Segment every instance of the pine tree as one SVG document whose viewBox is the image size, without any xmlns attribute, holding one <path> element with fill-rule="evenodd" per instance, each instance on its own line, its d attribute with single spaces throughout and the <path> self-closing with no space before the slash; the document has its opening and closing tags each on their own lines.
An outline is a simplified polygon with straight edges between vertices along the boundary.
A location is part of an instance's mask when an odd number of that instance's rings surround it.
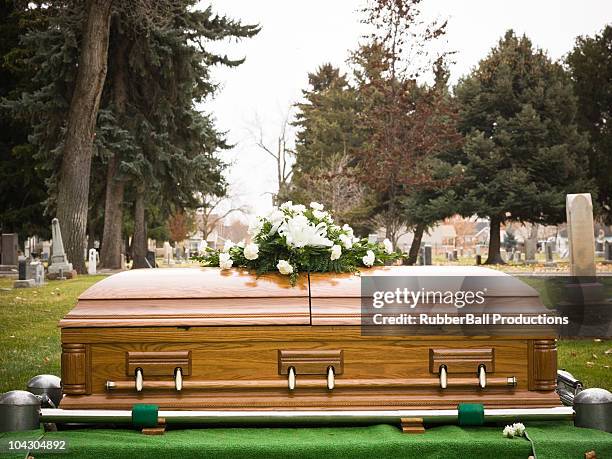
<svg viewBox="0 0 612 459">
<path fill-rule="evenodd" d="M 612 224 L 612 66 L 612 25 L 607 25 L 601 33 L 591 37 L 578 37 L 575 47 L 569 54 L 566 60 L 571 72 L 574 88 L 578 101 L 577 121 L 581 130 L 589 134 L 591 147 L 588 151 L 590 176 L 595 179 L 598 191 L 597 198 L 601 215 L 608 224 Z"/>
<path fill-rule="evenodd" d="M 570 79 L 561 66 L 551 61 L 542 50 L 534 49 L 528 37 L 518 37 L 509 30 L 499 43 L 471 74 L 462 79 L 455 89 L 461 112 L 460 128 L 466 136 L 464 151 L 465 178 L 460 194 L 463 198 L 463 213 L 467 215 L 476 214 L 490 219 L 490 239 L 487 263 L 503 263 L 500 254 L 500 225 L 506 221 L 524 221 L 536 223 L 554 224 L 564 221 L 565 197 L 566 193 L 592 191 L 592 185 L 585 177 L 587 140 L 578 131 L 576 123 L 576 101 Z"/>
</svg>

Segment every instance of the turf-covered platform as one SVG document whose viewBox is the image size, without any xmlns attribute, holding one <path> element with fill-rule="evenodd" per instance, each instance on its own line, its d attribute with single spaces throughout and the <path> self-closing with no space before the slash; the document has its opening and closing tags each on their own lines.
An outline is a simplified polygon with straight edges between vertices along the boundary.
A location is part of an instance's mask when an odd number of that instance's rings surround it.
<svg viewBox="0 0 612 459">
<path fill-rule="evenodd" d="M 89 429 L 52 432 L 5 433 L 0 436 L 0 457 L 26 458 L 26 453 L 7 454 L 7 441 L 19 439 L 64 440 L 68 443 L 64 453 L 36 451 L 32 453 L 35 458 L 141 458 L 149 457 L 178 458 L 318 458 L 328 457 L 347 458 L 400 458 L 404 457 L 435 458 L 528 458 L 532 453 L 532 445 L 524 438 L 507 439 L 502 437 L 502 427 L 489 426 L 479 427 L 440 426 L 427 429 L 426 433 L 418 435 L 403 434 L 397 427 L 389 425 L 378 425 L 366 427 L 273 428 L 225 428 L 169 430 L 162 436 L 146 436 L 135 430 L 121 429 Z M 594 450 L 599 458 L 612 458 L 612 434 L 593 430 L 576 428 L 570 423 L 548 423 L 528 423 L 527 431 L 534 444 L 538 459 L 583 458 L 585 452 Z"/>
</svg>

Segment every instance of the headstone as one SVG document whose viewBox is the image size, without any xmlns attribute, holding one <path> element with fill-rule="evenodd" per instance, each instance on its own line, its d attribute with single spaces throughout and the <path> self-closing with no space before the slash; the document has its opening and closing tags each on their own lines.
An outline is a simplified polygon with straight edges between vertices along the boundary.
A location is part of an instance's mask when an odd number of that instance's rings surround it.
<svg viewBox="0 0 612 459">
<path fill-rule="evenodd" d="M 164 259 L 167 264 L 171 264 L 173 261 L 172 247 L 168 241 L 165 241 L 163 246 L 164 250 Z"/>
<path fill-rule="evenodd" d="M 122 253 L 121 256 L 121 265 L 120 265 L 122 270 L 128 269 L 127 268 L 126 257 L 124 253 Z"/>
<path fill-rule="evenodd" d="M 581 277 L 592 277 L 596 276 L 593 213 L 592 202 L 590 193 L 583 193 L 581 194 L 568 194 L 566 200 L 567 227 L 570 256 L 570 271 L 572 276 Z"/>
<path fill-rule="evenodd" d="M 477 256 L 480 255 L 481 255 L 481 247 L 478 243 L 475 247 L 475 252 Z"/>
<path fill-rule="evenodd" d="M 0 265 L 9 266 L 17 266 L 18 262 L 18 250 L 19 252 L 18 233 L 7 233 L 1 235 L 1 244 L 0 261 Z"/>
<path fill-rule="evenodd" d="M 477 266 L 482 264 L 482 257 L 479 253 L 475 258 L 476 258 L 476 264 Z"/>
<path fill-rule="evenodd" d="M 612 264 L 612 241 L 605 241 L 604 246 L 604 264 Z"/>
<path fill-rule="evenodd" d="M 155 251 L 148 250 L 145 258 L 149 267 L 151 268 L 155 268 L 156 266 L 156 262 Z"/>
<path fill-rule="evenodd" d="M 51 243 L 48 241 L 43 241 L 41 245 L 42 245 L 41 250 L 41 257 L 43 261 L 47 261 L 50 259 L 51 249 Z"/>
<path fill-rule="evenodd" d="M 432 265 L 432 247 L 430 244 L 426 244 L 423 249 L 424 259 L 424 264 L 427 265 Z"/>
<path fill-rule="evenodd" d="M 458 250 L 456 249 L 454 249 L 452 253 L 453 262 L 454 261 L 458 261 Z"/>
<path fill-rule="evenodd" d="M 97 249 L 93 248 L 89 250 L 88 263 L 88 274 L 91 275 L 95 275 L 97 271 L 97 260 L 98 254 Z"/>
<path fill-rule="evenodd" d="M 18 280 L 24 280 L 32 278 L 27 276 L 27 268 L 28 260 L 23 256 L 19 256 L 18 259 Z"/>
<path fill-rule="evenodd" d="M 552 241 L 549 241 L 545 242 L 545 254 L 546 260 L 545 265 L 549 267 L 555 266 L 556 265 L 553 260 L 553 252 L 554 242 Z"/>
<path fill-rule="evenodd" d="M 64 251 L 63 241 L 62 238 L 59 221 L 56 217 L 52 221 L 52 241 L 50 263 L 48 269 L 49 277 L 65 278 L 66 274 L 71 275 L 73 269 L 72 265 L 68 260 Z"/>
<path fill-rule="evenodd" d="M 39 261 L 35 261 L 29 264 L 34 266 L 34 278 L 35 284 L 36 286 L 40 286 L 44 285 L 45 274 L 45 270 L 43 264 Z"/>
</svg>

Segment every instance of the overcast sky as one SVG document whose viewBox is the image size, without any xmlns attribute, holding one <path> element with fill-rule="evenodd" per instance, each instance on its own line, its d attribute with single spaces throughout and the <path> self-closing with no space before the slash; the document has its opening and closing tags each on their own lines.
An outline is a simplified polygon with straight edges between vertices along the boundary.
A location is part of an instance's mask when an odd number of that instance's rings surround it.
<svg viewBox="0 0 612 459">
<path fill-rule="evenodd" d="M 244 41 L 219 44 L 215 47 L 233 58 L 246 57 L 246 62 L 237 68 L 216 70 L 212 75 L 222 86 L 215 99 L 204 104 L 201 108 L 214 114 L 219 128 L 228 132 L 230 142 L 237 145 L 223 156 L 233 164 L 227 175 L 234 195 L 258 213 L 271 208 L 271 193 L 277 189 L 274 160 L 256 147 L 252 133 L 261 127 L 269 144 L 273 147 L 284 117 L 291 106 L 301 98 L 301 90 L 307 87 L 307 74 L 326 61 L 347 71 L 346 60 L 350 50 L 355 49 L 364 30 L 358 10 L 363 1 L 333 0 L 285 0 L 281 1 L 225 0 L 211 3 L 215 12 L 249 23 L 259 23 L 263 30 L 255 37 Z M 518 33 L 526 33 L 535 45 L 546 50 L 553 59 L 559 59 L 571 49 L 577 35 L 592 35 L 602 30 L 606 23 L 612 22 L 612 0 L 424 0 L 424 13 L 429 17 L 449 18 L 448 48 L 457 52 L 450 76 L 453 82 L 468 72 L 488 53 L 507 29 L 512 28 Z M 200 2 L 203 8 L 211 2 Z"/>
</svg>

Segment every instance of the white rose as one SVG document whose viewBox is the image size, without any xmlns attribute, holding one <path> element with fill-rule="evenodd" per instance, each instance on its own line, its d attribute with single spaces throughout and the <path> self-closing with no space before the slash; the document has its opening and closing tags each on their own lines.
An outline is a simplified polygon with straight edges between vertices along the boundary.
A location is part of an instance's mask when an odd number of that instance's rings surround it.
<svg viewBox="0 0 612 459">
<path fill-rule="evenodd" d="M 291 210 L 291 209 L 293 206 L 292 201 L 288 201 L 280 205 L 280 209 L 283 210 Z"/>
<path fill-rule="evenodd" d="M 503 436 L 507 438 L 513 438 L 515 435 L 515 431 L 513 427 L 508 425 L 503 429 Z"/>
<path fill-rule="evenodd" d="M 300 205 L 294 205 L 292 206 L 292 210 L 296 213 L 303 213 L 306 209 L 307 208 L 303 205 L 299 204 Z"/>
<path fill-rule="evenodd" d="M 220 253 L 219 256 L 219 265 L 222 270 L 228 269 L 232 267 L 233 263 L 233 261 L 231 258 L 230 254 L 225 252 L 226 253 Z"/>
<path fill-rule="evenodd" d="M 280 273 L 284 275 L 288 275 L 292 273 L 293 273 L 294 269 L 292 265 L 288 262 L 285 260 L 279 260 L 277 267 Z"/>
<path fill-rule="evenodd" d="M 331 254 L 330 259 L 332 260 L 336 260 L 340 258 L 342 251 L 341 246 L 336 244 L 332 246 L 331 250 Z"/>
<path fill-rule="evenodd" d="M 339 238 L 341 242 L 346 249 L 351 249 L 353 245 L 353 240 L 348 235 L 344 234 L 340 234 Z"/>
<path fill-rule="evenodd" d="M 324 205 L 317 202 L 311 202 L 310 205 L 311 208 L 315 210 L 321 211 L 324 209 Z"/>
<path fill-rule="evenodd" d="M 388 254 L 391 254 L 393 251 L 393 246 L 390 240 L 386 238 L 383 241 L 383 243 L 385 250 Z"/>
<path fill-rule="evenodd" d="M 229 239 L 225 241 L 223 249 L 223 252 L 228 252 L 235 244 Z"/>
<path fill-rule="evenodd" d="M 245 243 L 244 239 L 240 241 L 235 245 L 240 248 L 244 248 L 245 247 Z"/>
<path fill-rule="evenodd" d="M 327 237 L 327 228 L 326 224 L 322 222 L 315 226 L 310 222 L 306 216 L 302 215 L 297 215 L 284 222 L 278 229 L 279 235 L 284 236 L 286 240 L 287 245 L 294 248 L 299 248 L 307 246 L 324 247 L 330 247 L 334 244 Z"/>
<path fill-rule="evenodd" d="M 368 250 L 366 255 L 362 258 L 363 264 L 368 267 L 370 267 L 374 264 L 375 260 L 375 255 L 373 251 L 372 250 Z"/>
<path fill-rule="evenodd" d="M 348 224 L 344 224 L 342 228 L 347 234 L 350 238 L 354 237 L 354 233 L 352 227 L 351 228 Z"/>
<path fill-rule="evenodd" d="M 329 215 L 328 212 L 319 210 L 313 210 L 313 216 L 317 219 L 321 220 L 328 216 Z"/>
<path fill-rule="evenodd" d="M 246 245 L 244 249 L 244 255 L 246 259 L 250 260 L 254 260 L 258 258 L 259 245 L 252 243 L 247 245 Z"/>
<path fill-rule="evenodd" d="M 516 436 L 523 436 L 525 431 L 525 427 L 524 424 L 520 423 L 516 423 L 512 425 L 512 427 L 514 430 Z"/>
</svg>

